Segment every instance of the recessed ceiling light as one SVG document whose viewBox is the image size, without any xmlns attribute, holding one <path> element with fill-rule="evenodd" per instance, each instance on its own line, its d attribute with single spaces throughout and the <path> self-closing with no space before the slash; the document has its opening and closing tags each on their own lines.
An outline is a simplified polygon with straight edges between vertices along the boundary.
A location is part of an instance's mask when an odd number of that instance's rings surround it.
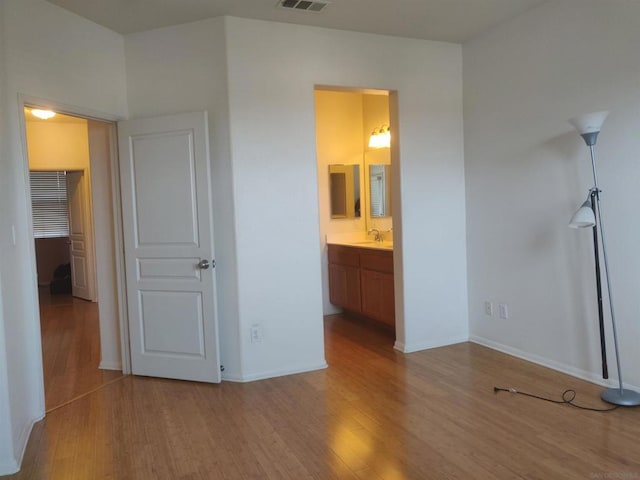
<svg viewBox="0 0 640 480">
<path fill-rule="evenodd" d="M 53 111 L 49 110 L 36 109 L 32 109 L 31 111 L 32 115 L 36 117 L 44 120 L 49 119 L 55 116 L 57 114 Z"/>
</svg>

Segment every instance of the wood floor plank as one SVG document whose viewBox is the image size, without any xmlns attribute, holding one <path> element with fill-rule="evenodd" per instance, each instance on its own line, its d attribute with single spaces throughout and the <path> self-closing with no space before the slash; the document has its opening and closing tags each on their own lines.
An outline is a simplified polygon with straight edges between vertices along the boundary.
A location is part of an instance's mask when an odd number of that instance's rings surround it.
<svg viewBox="0 0 640 480">
<path fill-rule="evenodd" d="M 45 408 L 49 411 L 75 398 L 122 376 L 121 371 L 100 370 L 100 346 L 98 304 L 78 299 L 68 295 L 51 295 L 44 289 L 40 289 L 40 309 L 44 381 L 45 389 Z"/>
<path fill-rule="evenodd" d="M 564 389 L 573 388 L 577 393 L 576 401 L 595 407 L 607 407 L 599 399 L 600 387 L 468 342 L 406 355 L 393 350 L 393 340 L 388 333 L 341 316 L 326 318 L 325 339 L 328 369 L 244 384 L 227 382 L 217 385 L 128 376 L 47 415 L 32 431 L 22 470 L 8 480 L 67 480 L 130 479 L 134 480 L 355 479 L 379 480 L 436 479 L 539 479 L 640 478 L 640 409 L 620 409 L 607 413 L 588 412 L 504 392 L 493 393 L 494 384 L 559 397 Z"/>
</svg>

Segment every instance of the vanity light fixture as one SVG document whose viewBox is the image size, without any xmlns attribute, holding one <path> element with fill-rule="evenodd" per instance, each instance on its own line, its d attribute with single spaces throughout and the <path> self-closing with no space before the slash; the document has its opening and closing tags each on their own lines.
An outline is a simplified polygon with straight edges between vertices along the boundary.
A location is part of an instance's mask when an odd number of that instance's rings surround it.
<svg viewBox="0 0 640 480">
<path fill-rule="evenodd" d="M 390 148 L 390 127 L 387 125 L 383 125 L 379 128 L 374 129 L 370 137 L 368 146 L 371 148 Z"/>
<path fill-rule="evenodd" d="M 38 118 L 45 120 L 49 119 L 55 116 L 56 114 L 55 112 L 50 110 L 36 109 L 32 109 L 31 111 L 32 115 Z"/>
</svg>

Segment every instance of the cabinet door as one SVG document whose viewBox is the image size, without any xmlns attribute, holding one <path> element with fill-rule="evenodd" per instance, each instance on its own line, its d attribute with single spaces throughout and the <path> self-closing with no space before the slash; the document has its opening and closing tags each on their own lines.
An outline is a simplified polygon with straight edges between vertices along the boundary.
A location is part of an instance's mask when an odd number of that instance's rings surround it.
<svg viewBox="0 0 640 480">
<path fill-rule="evenodd" d="M 360 297 L 360 281 L 359 268 L 345 265 L 329 264 L 329 279 L 330 301 L 333 304 L 344 308 L 354 312 L 361 312 Z"/>
<path fill-rule="evenodd" d="M 383 322 L 394 327 L 395 325 L 394 278 L 393 274 L 384 273 L 363 269 L 361 269 L 361 276 L 362 313 L 370 317 Z"/>
</svg>

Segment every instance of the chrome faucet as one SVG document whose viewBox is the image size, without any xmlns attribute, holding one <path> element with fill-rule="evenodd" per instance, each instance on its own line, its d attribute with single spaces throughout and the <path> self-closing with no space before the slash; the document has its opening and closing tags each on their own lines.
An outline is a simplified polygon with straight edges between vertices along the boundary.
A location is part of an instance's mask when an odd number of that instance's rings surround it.
<svg viewBox="0 0 640 480">
<path fill-rule="evenodd" d="M 379 230 L 375 228 L 371 228 L 373 229 L 369 229 L 367 233 L 368 235 L 376 233 L 375 234 L 374 240 L 377 242 L 382 242 L 383 240 L 383 236 Z"/>
</svg>

